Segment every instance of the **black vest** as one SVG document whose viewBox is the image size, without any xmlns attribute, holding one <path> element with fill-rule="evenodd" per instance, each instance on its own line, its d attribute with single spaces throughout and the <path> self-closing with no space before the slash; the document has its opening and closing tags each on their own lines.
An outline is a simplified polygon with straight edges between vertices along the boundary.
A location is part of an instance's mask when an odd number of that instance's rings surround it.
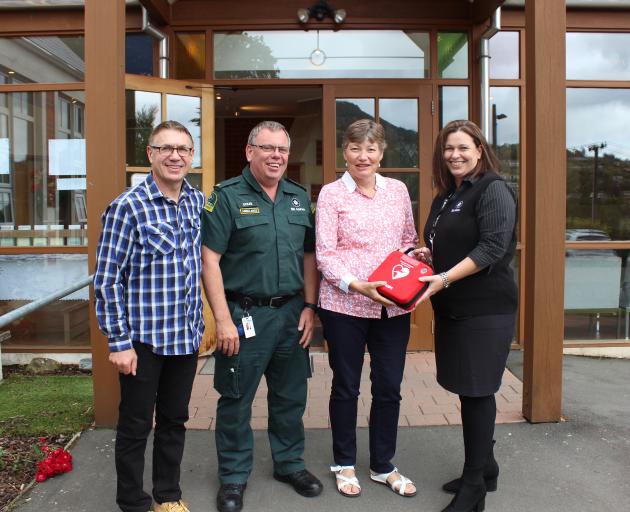
<svg viewBox="0 0 630 512">
<path fill-rule="evenodd" d="M 435 315 L 453 318 L 514 313 L 517 307 L 518 291 L 510 264 L 515 254 L 516 242 L 516 226 L 510 244 L 504 256 L 498 261 L 477 273 L 453 283 L 450 287 L 439 292 L 431 297 Z M 486 172 L 479 180 L 472 184 L 465 182 L 446 204 L 435 227 L 435 237 L 433 243 L 433 259 L 435 274 L 447 271 L 467 256 L 475 248 L 479 241 L 479 228 L 477 220 L 477 210 L 479 199 L 490 183 L 503 179 L 494 172 Z M 425 243 L 430 249 L 429 236 L 436 217 L 439 213 L 447 193 L 434 199 L 424 232 Z"/>
</svg>

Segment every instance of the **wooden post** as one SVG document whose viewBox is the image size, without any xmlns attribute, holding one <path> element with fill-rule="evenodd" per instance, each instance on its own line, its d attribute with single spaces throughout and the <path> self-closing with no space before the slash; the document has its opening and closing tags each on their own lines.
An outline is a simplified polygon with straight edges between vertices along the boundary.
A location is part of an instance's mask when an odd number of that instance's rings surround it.
<svg viewBox="0 0 630 512">
<path fill-rule="evenodd" d="M 525 257 L 526 273 L 525 298 L 524 381 L 523 414 L 530 422 L 552 422 L 561 420 L 564 319 L 564 254 L 566 211 L 566 109 L 565 54 L 566 10 L 565 0 L 525 1 L 526 29 L 526 167 L 523 179 L 526 189 L 526 212 Z"/>
<path fill-rule="evenodd" d="M 86 138 L 88 233 L 88 260 L 91 273 L 95 267 L 96 248 L 101 229 L 101 215 L 109 203 L 125 189 L 125 97 L 124 88 L 125 0 L 85 0 L 85 42 Z M 116 423 L 119 398 L 119 387 L 117 373 L 108 361 L 107 341 L 98 328 L 94 311 L 93 289 L 90 295 L 90 322 L 93 369 L 94 401 L 96 426 L 111 427 Z"/>
</svg>

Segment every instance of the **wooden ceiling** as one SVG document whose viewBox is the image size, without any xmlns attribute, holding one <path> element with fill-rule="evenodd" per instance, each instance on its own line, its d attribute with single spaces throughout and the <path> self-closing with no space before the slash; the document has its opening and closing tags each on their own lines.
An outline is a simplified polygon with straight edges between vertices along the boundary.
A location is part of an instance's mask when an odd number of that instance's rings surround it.
<svg viewBox="0 0 630 512">
<path fill-rule="evenodd" d="M 140 0 L 156 24 L 188 26 L 225 26 L 250 24 L 260 26 L 286 25 L 294 23 L 301 26 L 297 20 L 297 9 L 312 7 L 316 0 L 276 0 L 264 4 L 257 0 Z M 342 26 L 359 27 L 363 24 L 372 24 L 376 21 L 382 22 L 385 27 L 390 24 L 398 24 L 402 21 L 424 23 L 449 21 L 468 24 L 482 22 L 490 17 L 493 11 L 505 2 L 502 0 L 389 0 L 385 3 L 381 0 L 365 0 L 361 3 L 350 0 L 329 0 L 329 5 L 335 9 L 344 8 L 348 16 Z M 312 19 L 303 28 L 334 28 L 334 23 L 329 18 L 319 22 Z"/>
</svg>

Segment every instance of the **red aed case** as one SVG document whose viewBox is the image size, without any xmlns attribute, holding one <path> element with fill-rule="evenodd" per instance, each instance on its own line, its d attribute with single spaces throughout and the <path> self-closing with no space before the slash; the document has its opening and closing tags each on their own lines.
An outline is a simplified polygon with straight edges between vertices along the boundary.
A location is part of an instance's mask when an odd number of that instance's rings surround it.
<svg viewBox="0 0 630 512">
<path fill-rule="evenodd" d="M 411 310 L 424 291 L 428 288 L 428 283 L 419 282 L 418 278 L 433 275 L 433 268 L 397 250 L 389 254 L 385 260 L 380 264 L 368 278 L 369 282 L 384 281 L 388 283 L 378 288 L 378 292 L 404 309 Z"/>
</svg>

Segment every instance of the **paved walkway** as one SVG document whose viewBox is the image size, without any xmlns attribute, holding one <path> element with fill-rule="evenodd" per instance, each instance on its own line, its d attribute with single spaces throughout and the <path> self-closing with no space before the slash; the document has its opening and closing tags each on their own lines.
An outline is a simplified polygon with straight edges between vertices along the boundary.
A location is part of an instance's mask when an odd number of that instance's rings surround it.
<svg viewBox="0 0 630 512">
<path fill-rule="evenodd" d="M 408 353 L 401 393 L 403 397 L 399 422 L 399 426 L 435 426 L 461 423 L 458 396 L 444 390 L 438 385 L 435 375 L 435 358 L 432 352 Z M 313 353 L 312 357 L 313 367 L 313 376 L 309 381 L 307 409 L 304 418 L 304 426 L 308 429 L 329 429 L 328 401 L 332 376 L 325 353 Z M 199 363 L 198 372 L 194 385 L 190 405 L 190 419 L 187 425 L 190 429 L 213 429 L 218 395 L 213 386 L 213 375 L 208 374 L 207 365 L 213 362 L 207 358 L 202 358 Z M 503 378 L 503 384 L 496 396 L 497 400 L 497 423 L 515 423 L 525 421 L 521 414 L 522 404 L 522 383 L 507 369 Z M 358 407 L 358 427 L 367 427 L 371 400 L 369 374 L 369 356 L 366 355 L 361 384 L 361 394 Z M 267 426 L 266 384 L 263 378 L 253 403 L 251 424 L 255 430 L 264 430 Z"/>
</svg>

